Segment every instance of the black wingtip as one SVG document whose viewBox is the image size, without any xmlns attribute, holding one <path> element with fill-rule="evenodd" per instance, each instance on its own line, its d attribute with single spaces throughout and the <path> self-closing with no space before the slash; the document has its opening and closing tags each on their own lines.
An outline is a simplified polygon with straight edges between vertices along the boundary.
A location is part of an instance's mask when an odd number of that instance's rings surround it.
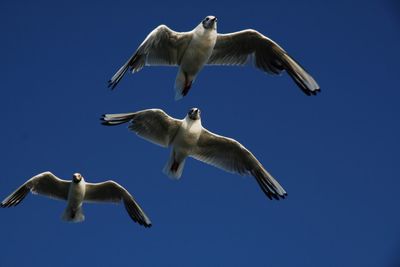
<svg viewBox="0 0 400 267">
<path fill-rule="evenodd" d="M 103 114 L 100 118 L 100 121 L 102 125 L 106 126 L 110 126 L 111 125 L 110 122 L 105 119 L 105 116 L 107 115 Z"/>
<path fill-rule="evenodd" d="M 320 90 L 322 89 L 318 88 L 313 90 L 311 90 L 308 88 L 304 87 L 300 84 L 296 82 L 298 86 L 299 86 L 302 91 L 302 92 L 308 96 L 315 96 L 322 91 Z"/>
<path fill-rule="evenodd" d="M 272 200 L 282 200 L 286 199 L 287 195 L 287 193 L 281 194 L 270 192 L 267 194 L 266 194 L 269 199 Z"/>
<path fill-rule="evenodd" d="M 113 91 L 115 88 L 117 84 L 118 83 L 116 83 L 111 80 L 108 81 L 108 86 L 106 87 L 111 88 L 109 89 Z"/>
<path fill-rule="evenodd" d="M 99 120 L 101 121 L 101 124 L 106 125 L 104 124 L 108 123 L 105 119 L 105 114 L 101 115 L 101 116 Z"/>
</svg>

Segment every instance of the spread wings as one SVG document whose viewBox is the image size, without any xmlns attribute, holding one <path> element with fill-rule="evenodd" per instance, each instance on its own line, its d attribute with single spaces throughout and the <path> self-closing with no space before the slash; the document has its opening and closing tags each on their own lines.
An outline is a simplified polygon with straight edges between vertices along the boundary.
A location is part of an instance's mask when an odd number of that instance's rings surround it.
<svg viewBox="0 0 400 267">
<path fill-rule="evenodd" d="M 256 178 L 256 180 L 267 197 L 271 199 L 274 198 L 276 199 L 283 198 L 287 195 L 286 192 L 278 182 L 266 171 L 259 161 L 255 158 L 253 154 L 237 141 L 233 139 L 217 135 L 205 129 L 203 129 L 198 142 L 198 146 L 195 151 L 192 157 L 209 164 L 227 171 L 244 175 L 251 175 Z"/>
<path fill-rule="evenodd" d="M 242 31 L 226 34 L 218 34 L 217 41 L 212 54 L 207 64 L 216 65 L 243 65 L 247 63 L 249 59 L 253 57 L 254 63 L 257 68 L 271 74 L 279 74 L 285 69 L 291 77 L 306 95 L 314 95 L 320 90 L 319 86 L 313 78 L 303 67 L 287 54 L 288 53 L 276 43 L 267 37 L 254 30 L 244 30 Z"/>
<path fill-rule="evenodd" d="M 1 202 L 0 207 L 6 207 L 17 206 L 26 196 L 30 191 L 33 193 L 43 195 L 51 198 L 63 200 L 67 200 L 70 183 L 70 181 L 60 179 L 54 175 L 50 172 L 44 172 L 33 177 L 26 182 L 5 199 Z"/>
<path fill-rule="evenodd" d="M 86 183 L 86 188 L 85 197 L 84 201 L 93 202 L 111 202 L 118 203 L 123 201 L 125 208 L 132 220 L 146 227 L 151 227 L 151 222 L 150 220 L 139 205 L 135 200 L 131 194 L 123 187 L 117 183 L 113 181 L 105 181 L 107 182 L 95 183 Z"/>
<path fill-rule="evenodd" d="M 107 114 L 102 117 L 103 125 L 118 125 L 126 122 L 130 122 L 129 129 L 131 130 L 141 137 L 149 141 L 161 146 L 168 147 L 172 141 L 181 125 L 182 121 L 173 118 L 160 109 L 149 109 L 145 110 L 131 113 L 117 114 Z"/>
<path fill-rule="evenodd" d="M 114 89 L 129 68 L 132 72 L 138 72 L 146 65 L 178 65 L 185 50 L 190 42 L 192 35 L 190 32 L 176 32 L 164 25 L 160 25 L 149 34 L 136 51 L 128 60 L 114 75 L 109 81 L 109 87 Z"/>
</svg>

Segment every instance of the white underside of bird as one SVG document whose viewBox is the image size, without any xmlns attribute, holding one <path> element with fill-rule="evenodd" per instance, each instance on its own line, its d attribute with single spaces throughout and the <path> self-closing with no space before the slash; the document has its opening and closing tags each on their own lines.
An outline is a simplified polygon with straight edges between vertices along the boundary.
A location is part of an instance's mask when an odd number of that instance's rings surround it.
<svg viewBox="0 0 400 267">
<path fill-rule="evenodd" d="M 208 30 L 203 27 L 200 23 L 192 32 L 192 38 L 184 54 L 180 63 L 178 73 L 175 82 L 175 91 L 176 89 L 175 99 L 177 100 L 181 98 L 187 94 L 189 90 L 197 75 L 207 62 L 213 51 L 217 38 L 217 32 L 213 30 Z"/>
<path fill-rule="evenodd" d="M 172 142 L 171 147 L 171 154 L 169 159 L 163 170 L 164 173 L 170 177 L 178 179 L 181 177 L 186 157 L 193 155 L 199 139 L 203 128 L 201 124 L 201 120 L 191 120 L 187 115 L 182 122 L 180 127 L 175 137 Z"/>
<path fill-rule="evenodd" d="M 84 213 L 83 215 L 82 207 L 84 200 L 86 188 L 86 183 L 84 179 L 83 179 L 78 183 L 71 182 L 69 190 L 67 202 L 67 206 L 62 216 L 62 219 L 66 221 L 76 222 L 80 222 L 84 220 L 85 218 Z"/>
</svg>

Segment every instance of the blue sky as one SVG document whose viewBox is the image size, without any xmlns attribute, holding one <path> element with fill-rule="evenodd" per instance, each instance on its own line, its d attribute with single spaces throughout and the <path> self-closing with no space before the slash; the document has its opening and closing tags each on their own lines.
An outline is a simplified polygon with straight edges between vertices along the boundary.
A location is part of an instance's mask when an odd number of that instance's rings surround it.
<svg viewBox="0 0 400 267">
<path fill-rule="evenodd" d="M 81 224 L 67 224 L 59 219 L 66 203 L 30 195 L 17 208 L 0 210 L 1 232 L 0 266 L 98 266 L 366 266 L 398 266 L 400 262 L 400 212 L 399 111 L 400 5 L 394 1 L 372 1 L 246 1 L 241 5 L 228 1 L 202 3 L 197 7 L 193 2 L 157 1 L 139 3 L 135 1 L 4 1 L 0 2 L 0 69 L 1 85 L 0 110 L 2 117 L 0 136 L 1 157 L 0 198 L 5 197 L 32 175 L 48 170 L 63 178 L 70 178 L 73 172 L 81 172 L 86 179 L 93 182 L 114 179 L 127 188 L 137 199 L 153 222 L 153 228 L 146 229 L 132 222 L 122 206 L 85 204 L 86 221 Z M 163 23 L 178 31 L 189 31 L 207 15 L 218 16 L 218 30 L 225 33 L 252 27 L 275 40 L 308 70 L 320 84 L 322 91 L 317 97 L 306 97 L 287 75 L 272 77 L 250 67 L 208 67 L 201 72 L 187 98 L 174 102 L 173 86 L 177 68 L 146 68 L 134 75 L 127 75 L 113 92 L 107 89 L 106 82 L 125 61 L 153 28 Z M 191 159 L 187 161 L 181 181 L 170 180 L 160 172 L 168 158 L 169 151 L 138 138 L 124 127 L 109 128 L 99 125 L 100 114 L 134 111 L 154 107 L 161 108 L 174 117 L 183 118 L 190 107 L 199 107 L 202 111 L 203 125 L 214 132 L 235 138 L 250 149 L 290 194 L 285 201 L 268 201 L 252 178 L 230 174 Z"/>
</svg>

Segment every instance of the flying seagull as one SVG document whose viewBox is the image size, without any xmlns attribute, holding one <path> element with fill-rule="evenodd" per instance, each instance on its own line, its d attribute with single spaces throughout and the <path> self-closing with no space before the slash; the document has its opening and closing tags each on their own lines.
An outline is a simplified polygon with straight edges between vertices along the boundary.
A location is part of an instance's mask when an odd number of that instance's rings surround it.
<svg viewBox="0 0 400 267">
<path fill-rule="evenodd" d="M 185 161 L 188 156 L 222 169 L 226 171 L 243 175 L 250 175 L 254 177 L 267 197 L 276 199 L 283 198 L 287 195 L 286 192 L 278 182 L 268 173 L 254 155 L 236 140 L 218 135 L 209 131 L 202 126 L 199 108 L 192 108 L 183 120 L 173 118 L 166 114 L 163 110 L 157 109 L 149 109 L 132 113 L 114 114 L 107 114 L 102 117 L 102 124 L 112 126 L 130 122 L 129 129 L 134 132 L 139 136 L 155 144 L 165 147 L 172 147 L 170 158 L 163 170 L 164 173 L 172 178 L 178 179 L 181 177 Z"/>
<path fill-rule="evenodd" d="M 0 207 L 8 207 L 17 206 L 26 196 L 30 191 L 35 194 L 40 194 L 55 199 L 63 200 L 67 201 L 67 206 L 61 218 L 71 222 L 80 222 L 84 220 L 84 215 L 82 209 L 83 202 L 111 202 L 118 203 L 123 201 L 127 212 L 132 220 L 146 227 L 151 227 L 151 222 L 133 197 L 127 190 L 117 183 L 113 181 L 109 181 L 98 183 L 86 183 L 81 174 L 77 173 L 73 174 L 72 182 L 60 179 L 50 172 L 43 172 L 31 178 L 5 199 L 1 202 Z"/>
<path fill-rule="evenodd" d="M 160 25 L 151 32 L 128 60 L 114 75 L 109 81 L 109 86 L 113 90 L 128 70 L 134 73 L 139 71 L 145 66 L 180 66 L 176 77 L 175 86 L 176 93 L 175 98 L 177 100 L 187 95 L 197 75 L 205 65 L 246 65 L 251 59 L 259 70 L 272 74 L 280 74 L 284 69 L 306 95 L 314 95 L 320 91 L 320 87 L 310 74 L 282 48 L 272 40 L 260 33 L 251 29 L 225 34 L 217 34 L 217 17 L 208 15 L 199 25 L 189 32 L 176 32 L 164 25 Z"/>
</svg>

